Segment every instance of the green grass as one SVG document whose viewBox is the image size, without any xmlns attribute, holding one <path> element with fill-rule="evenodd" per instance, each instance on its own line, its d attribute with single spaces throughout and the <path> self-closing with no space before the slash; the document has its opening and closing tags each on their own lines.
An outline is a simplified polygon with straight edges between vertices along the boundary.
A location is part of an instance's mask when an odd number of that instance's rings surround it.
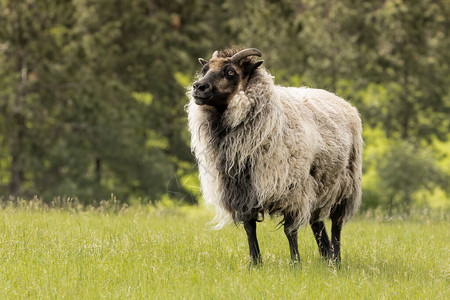
<svg viewBox="0 0 450 300">
<path fill-rule="evenodd" d="M 299 246 L 302 262 L 302 270 L 290 268 L 288 244 L 282 230 L 276 230 L 277 220 L 267 220 L 257 226 L 264 266 L 250 271 L 246 238 L 243 228 L 230 225 L 219 231 L 210 230 L 207 224 L 212 215 L 200 208 L 158 209 L 147 207 L 133 207 L 115 212 L 111 210 L 72 211 L 25 206 L 15 208 L 11 205 L 0 209 L 0 298 L 119 298 L 248 299 L 275 298 L 338 299 L 450 299 L 450 233 L 448 215 L 425 213 L 405 221 L 399 220 L 384 221 L 375 217 L 356 217 L 343 228 L 343 262 L 340 269 L 327 266 L 319 257 L 317 248 L 309 227 L 299 232 Z"/>
</svg>

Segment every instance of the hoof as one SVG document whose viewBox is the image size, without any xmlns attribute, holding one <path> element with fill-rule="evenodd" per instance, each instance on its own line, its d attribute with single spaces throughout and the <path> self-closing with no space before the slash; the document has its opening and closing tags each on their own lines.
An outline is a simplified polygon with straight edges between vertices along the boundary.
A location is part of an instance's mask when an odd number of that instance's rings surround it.
<svg viewBox="0 0 450 300">
<path fill-rule="evenodd" d="M 333 268 L 340 269 L 341 267 L 341 260 L 340 258 L 336 259 L 330 258 L 328 261 L 328 266 Z"/>
<path fill-rule="evenodd" d="M 302 265 L 300 261 L 296 260 L 295 261 L 291 261 L 290 264 L 290 268 L 291 268 L 296 271 L 301 271 L 302 269 Z"/>
<path fill-rule="evenodd" d="M 251 261 L 249 265 L 248 270 L 251 271 L 252 269 L 261 268 L 263 267 L 263 263 L 262 260 L 257 260 L 259 261 Z"/>
</svg>

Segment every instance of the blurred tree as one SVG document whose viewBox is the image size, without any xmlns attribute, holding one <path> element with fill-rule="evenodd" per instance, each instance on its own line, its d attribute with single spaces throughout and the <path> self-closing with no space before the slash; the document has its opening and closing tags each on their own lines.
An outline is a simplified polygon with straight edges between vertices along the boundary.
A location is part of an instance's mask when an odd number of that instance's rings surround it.
<svg viewBox="0 0 450 300">
<path fill-rule="evenodd" d="M 446 139 L 449 128 L 450 105 L 449 98 L 450 90 L 449 55 L 447 49 L 450 44 L 449 23 L 450 6 L 448 1 L 387 1 L 373 10 L 371 17 L 377 28 L 378 35 L 377 42 L 377 49 L 378 55 L 376 60 L 378 76 L 387 88 L 388 100 L 382 104 L 388 106 L 380 111 L 377 117 L 383 124 L 389 136 L 398 133 L 403 140 L 425 139 L 429 141 L 434 134 L 441 139 Z"/>
<path fill-rule="evenodd" d="M 106 198 L 113 192 L 126 199 L 132 196 L 156 201 L 164 193 L 177 188 L 177 195 L 187 196 L 181 185 L 167 186 L 182 161 L 192 161 L 187 144 L 187 134 L 184 128 L 184 87 L 179 85 L 174 74 L 187 65 L 188 55 L 184 54 L 180 18 L 191 16 L 185 6 L 143 1 L 130 3 L 126 1 L 60 1 L 56 3 L 36 0 L 25 2 L 3 1 L 1 19 L 2 29 L 0 39 L 3 50 L 1 59 L 9 68 L 2 69 L 2 116 L 1 121 L 2 134 L 8 134 L 6 141 L 2 138 L 2 159 L 8 162 L 11 174 L 8 179 L 9 193 L 13 195 L 41 194 L 48 200 L 57 195 L 75 195 L 87 200 Z M 186 201 L 196 201 L 188 192 Z M 176 47 L 172 42 L 179 42 L 180 48 Z"/>
<path fill-rule="evenodd" d="M 356 46 L 356 42 L 360 37 L 362 28 L 356 24 L 361 22 L 361 14 L 364 9 L 360 7 L 353 1 L 339 1 L 322 0 L 318 1 L 305 1 L 305 10 L 302 16 L 304 29 L 299 36 L 305 45 L 305 75 L 311 85 L 327 89 L 331 91 L 337 91 L 339 81 L 345 79 L 357 80 L 356 72 L 359 52 Z"/>
<path fill-rule="evenodd" d="M 374 126 L 381 121 L 389 136 L 397 136 L 416 143 L 423 139 L 429 141 L 434 135 L 445 140 L 449 129 L 450 101 L 449 53 L 445 49 L 450 45 L 449 24 L 450 4 L 446 1 L 353 1 L 349 0 L 335 1 L 326 0 L 314 1 L 305 1 L 305 10 L 302 16 L 304 28 L 300 36 L 305 45 L 306 67 L 305 75 L 312 84 L 335 91 L 358 104 L 365 122 Z M 372 93 L 381 90 L 385 90 L 384 97 L 371 97 Z"/>
<path fill-rule="evenodd" d="M 450 97 L 449 54 L 444 48 L 448 48 L 450 41 L 448 32 L 450 8 L 448 1 L 388 1 L 374 4 L 364 21 L 376 35 L 375 54 L 368 55 L 368 65 L 372 67 L 372 72 L 361 107 L 368 123 L 373 125 L 381 123 L 388 137 L 396 141 L 378 163 L 377 169 L 381 182 L 381 190 L 387 193 L 380 198 L 388 200 L 390 214 L 396 205 L 409 213 L 414 193 L 420 189 L 430 189 L 435 186 L 446 188 L 444 176 L 439 170 L 435 157 L 425 146 L 424 142 L 430 144 L 434 136 L 444 141 L 448 136 L 450 125 Z"/>
<path fill-rule="evenodd" d="M 406 204 L 413 202 L 411 191 L 418 181 L 407 181 L 402 184 L 402 170 L 420 170 L 429 175 L 423 188 L 439 182 L 435 166 L 427 151 L 435 136 L 445 141 L 450 125 L 449 25 L 450 2 L 437 0 L 412 1 L 392 0 L 359 1 L 303 0 L 259 0 L 248 2 L 233 0 L 181 0 L 177 1 L 145 0 L 128 1 L 124 0 L 31 0 L 23 1 L 1 0 L 0 9 L 0 194 L 25 195 L 39 194 L 49 201 L 56 195 L 77 196 L 87 201 L 109 198 L 111 192 L 123 200 L 158 201 L 165 193 L 193 204 L 195 198 L 182 184 L 180 179 L 195 170 L 190 152 L 184 107 L 186 103 L 185 90 L 199 69 L 197 57 L 209 58 L 214 50 L 234 44 L 262 49 L 265 65 L 276 77 L 276 83 L 309 86 L 328 89 L 351 101 L 359 108 L 366 127 L 383 129 L 396 146 L 389 147 L 377 161 L 372 159 L 370 172 L 378 173 L 386 182 L 380 184 L 392 195 L 393 205 L 404 199 Z M 409 158 L 400 159 L 398 149 L 410 154 Z M 398 168 L 389 169 L 387 165 L 395 162 L 399 162 Z M 366 139 L 368 145 L 377 143 Z M 414 161 L 413 152 L 420 157 Z"/>
<path fill-rule="evenodd" d="M 398 208 L 409 215 L 413 200 L 412 195 L 420 189 L 432 190 L 436 184 L 440 183 L 440 178 L 445 178 L 438 168 L 437 168 L 432 154 L 405 141 L 399 140 L 391 145 L 390 149 L 377 166 L 377 170 L 380 176 L 380 195 L 388 209 L 389 215 L 392 216 L 393 208 Z"/>
<path fill-rule="evenodd" d="M 381 124 L 389 137 L 394 140 L 401 139 L 395 146 L 388 149 L 384 158 L 380 156 L 376 170 L 381 180 L 381 184 L 390 194 L 389 198 L 396 203 L 403 202 L 403 208 L 409 210 L 413 192 L 420 188 L 426 188 L 433 182 L 443 187 L 437 172 L 424 172 L 438 169 L 433 155 L 424 149 L 424 142 L 430 143 L 434 136 L 446 140 L 450 124 L 449 79 L 449 54 L 443 49 L 449 47 L 449 1 L 342 1 L 320 0 L 322 1 L 304 1 L 303 28 L 300 37 L 305 44 L 306 70 L 303 78 L 314 86 L 328 89 L 350 100 L 359 107 L 364 123 L 374 127 Z M 409 178 L 404 178 L 405 170 L 423 172 L 414 174 Z M 366 193 L 373 203 L 375 193 L 371 190 Z M 401 151 L 405 151 L 405 157 L 399 158 Z M 376 201 L 383 202 L 384 195 Z"/>
<path fill-rule="evenodd" d="M 301 64 L 304 60 L 304 45 L 298 35 L 303 30 L 301 17 L 304 9 L 303 4 L 297 1 L 287 0 L 278 1 L 262 0 L 244 2 L 237 0 L 229 0 L 223 2 L 222 8 L 228 18 L 223 21 L 223 26 L 227 29 L 228 35 L 228 39 L 227 43 L 221 42 L 226 47 L 234 44 L 244 47 L 252 47 L 260 49 L 264 55 L 265 65 L 271 72 L 275 72 L 277 76 L 277 82 L 287 82 L 294 74 L 303 74 L 306 70 L 305 65 Z"/>
<path fill-rule="evenodd" d="M 55 101 L 54 93 L 50 87 L 60 74 L 56 63 L 60 58 L 61 46 L 58 42 L 58 37 L 63 38 L 65 27 L 72 20 L 70 10 L 66 11 L 70 5 L 70 1 L 5 1 L 0 2 L 0 61 L 2 65 L 0 73 L 0 109 L 1 113 L 0 124 L 1 133 L 4 137 L 0 159 L 7 162 L 7 166 L 9 170 L 8 191 L 10 195 L 21 195 L 34 179 L 34 172 L 37 162 L 35 154 L 40 143 L 48 141 L 53 132 L 49 132 L 47 138 L 41 142 L 39 133 L 51 127 L 54 120 L 49 114 Z"/>
</svg>

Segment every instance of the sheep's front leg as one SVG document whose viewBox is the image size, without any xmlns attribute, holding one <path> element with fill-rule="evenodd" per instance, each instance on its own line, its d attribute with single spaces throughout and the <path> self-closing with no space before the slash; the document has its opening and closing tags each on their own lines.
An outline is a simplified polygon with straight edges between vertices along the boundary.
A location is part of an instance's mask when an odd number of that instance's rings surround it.
<svg viewBox="0 0 450 300">
<path fill-rule="evenodd" d="M 256 220 L 251 220 L 249 221 L 245 221 L 244 223 L 244 227 L 247 234 L 249 247 L 250 256 L 252 260 L 250 267 L 250 269 L 252 265 L 257 265 L 262 263 L 262 260 L 260 252 L 259 245 L 257 240 L 256 229 Z"/>
<path fill-rule="evenodd" d="M 300 257 L 298 249 L 298 226 L 294 226 L 294 219 L 290 216 L 285 216 L 284 225 L 284 231 L 288 240 L 290 249 L 291 260 L 292 264 L 297 265 L 295 264 L 300 264 Z"/>
</svg>

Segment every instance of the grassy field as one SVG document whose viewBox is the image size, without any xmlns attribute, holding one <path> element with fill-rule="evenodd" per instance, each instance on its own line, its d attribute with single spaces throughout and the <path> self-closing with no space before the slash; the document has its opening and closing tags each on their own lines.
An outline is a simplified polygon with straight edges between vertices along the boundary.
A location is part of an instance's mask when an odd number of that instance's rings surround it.
<svg viewBox="0 0 450 300">
<path fill-rule="evenodd" d="M 48 209 L 26 205 L 15 207 L 8 205 L 0 209 L 0 299 L 21 298 L 91 298 L 224 299 L 299 298 L 316 299 L 450 299 L 450 225 L 448 213 L 423 212 L 407 220 L 386 220 L 371 216 L 359 216 L 344 227 L 343 236 L 342 268 L 338 269 L 326 265 L 320 258 L 310 229 L 306 228 L 299 233 L 299 248 L 302 258 L 302 270 L 290 268 L 288 244 L 282 230 L 276 230 L 277 220 L 268 219 L 257 228 L 264 262 L 264 267 L 248 270 L 248 248 L 243 228 L 230 225 L 219 231 L 210 230 L 207 224 L 212 215 L 203 208 L 158 209 L 147 207 L 134 207 L 122 210 L 102 209 L 83 211 Z"/>
</svg>

